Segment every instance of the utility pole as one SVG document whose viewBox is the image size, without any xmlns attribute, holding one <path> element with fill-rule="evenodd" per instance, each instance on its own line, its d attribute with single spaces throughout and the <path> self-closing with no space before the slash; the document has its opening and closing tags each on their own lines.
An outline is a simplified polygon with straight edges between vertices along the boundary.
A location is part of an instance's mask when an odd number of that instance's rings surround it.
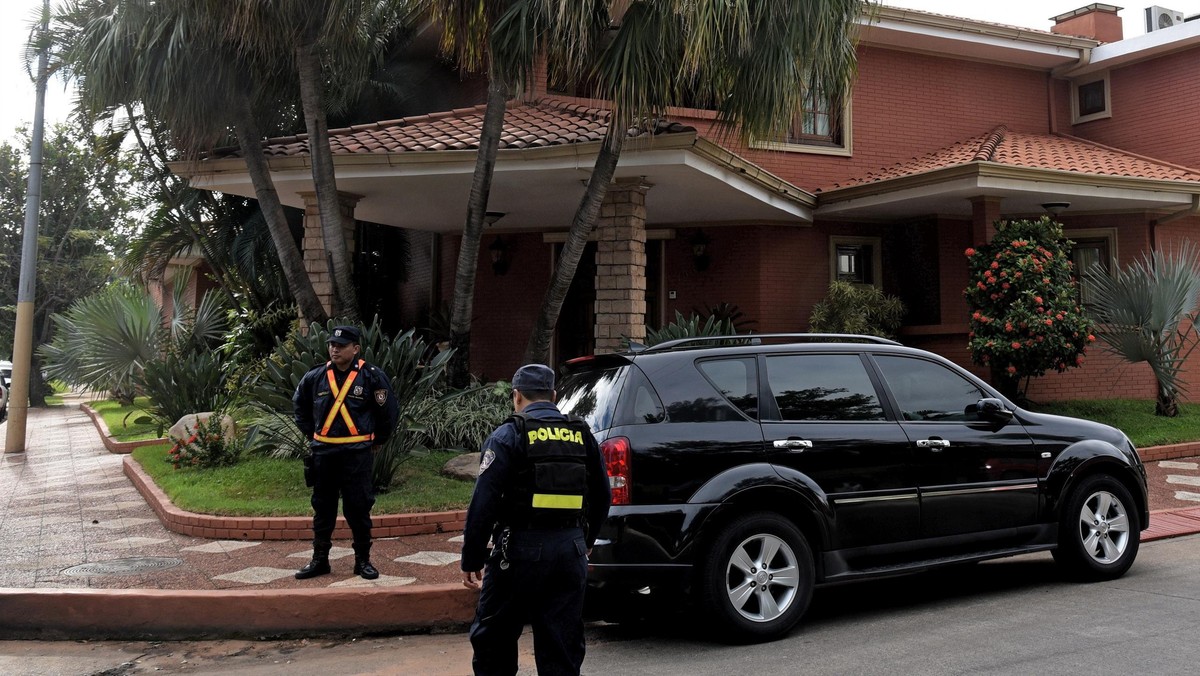
<svg viewBox="0 0 1200 676">
<path fill-rule="evenodd" d="M 24 453 L 25 447 L 32 351 L 34 304 L 37 267 L 37 236 L 40 209 L 43 159 L 44 113 L 48 65 L 48 26 L 50 14 L 49 0 L 44 0 L 37 74 L 35 110 L 30 150 L 30 164 L 28 180 L 13 350 L 13 367 L 9 397 L 9 414 L 5 445 L 5 453 Z"/>
</svg>

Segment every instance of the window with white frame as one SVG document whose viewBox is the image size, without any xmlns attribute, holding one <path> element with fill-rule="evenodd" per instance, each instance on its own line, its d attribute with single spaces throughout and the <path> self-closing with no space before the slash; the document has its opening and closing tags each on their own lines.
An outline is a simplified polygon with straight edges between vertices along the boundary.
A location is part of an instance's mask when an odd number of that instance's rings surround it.
<svg viewBox="0 0 1200 676">
<path fill-rule="evenodd" d="M 1116 228 L 1104 228 L 1102 229 L 1092 229 L 1070 230 L 1066 232 L 1067 237 L 1074 242 L 1071 251 L 1071 259 L 1078 286 L 1078 297 L 1080 304 L 1086 307 L 1094 303 L 1093 296 L 1094 292 L 1084 275 L 1093 265 L 1097 265 L 1106 272 L 1112 272 L 1116 259 Z"/>
<path fill-rule="evenodd" d="M 881 249 L 880 238 L 836 236 L 830 238 L 830 251 L 831 281 L 843 281 L 859 285 L 879 285 L 881 274 Z"/>
<path fill-rule="evenodd" d="M 1106 70 L 1100 74 L 1073 80 L 1071 86 L 1072 123 L 1077 124 L 1112 117 L 1109 74 Z"/>
</svg>

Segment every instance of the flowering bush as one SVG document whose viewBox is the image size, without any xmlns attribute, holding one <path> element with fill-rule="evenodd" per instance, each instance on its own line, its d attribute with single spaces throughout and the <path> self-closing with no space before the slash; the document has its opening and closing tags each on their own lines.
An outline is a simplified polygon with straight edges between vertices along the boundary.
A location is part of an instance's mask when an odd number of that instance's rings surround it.
<svg viewBox="0 0 1200 676">
<path fill-rule="evenodd" d="M 214 413 L 205 421 L 198 421 L 194 427 L 186 429 L 190 433 L 187 439 L 174 444 L 168 452 L 168 460 L 176 470 L 187 467 L 208 468 L 231 465 L 236 464 L 239 454 L 239 449 L 236 439 L 226 438 L 222 427 L 222 414 Z"/>
<path fill-rule="evenodd" d="M 966 250 L 971 283 L 965 291 L 970 317 L 969 345 L 974 363 L 991 367 L 996 386 L 1007 394 L 1018 395 L 1020 379 L 1042 375 L 1051 369 L 1060 372 L 1083 364 L 1087 345 L 1095 340 L 1091 322 L 1080 308 L 1069 252 L 1072 243 L 1065 238 L 1061 225 L 1045 216 L 1038 220 L 1000 221 L 997 225 L 997 233 L 990 244 Z"/>
</svg>

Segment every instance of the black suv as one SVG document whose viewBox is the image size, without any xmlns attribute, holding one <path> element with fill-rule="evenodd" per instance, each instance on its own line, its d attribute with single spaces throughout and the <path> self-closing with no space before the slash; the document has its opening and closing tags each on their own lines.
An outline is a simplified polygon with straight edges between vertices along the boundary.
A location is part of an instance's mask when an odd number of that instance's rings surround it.
<svg viewBox="0 0 1200 676">
<path fill-rule="evenodd" d="M 610 592 L 682 589 L 692 594 L 726 634 L 752 640 L 777 636 L 797 624 L 816 586 L 1047 550 L 1079 579 L 1104 580 L 1121 576 L 1133 562 L 1149 515 L 1145 471 L 1133 445 L 1120 430 L 1093 422 L 1021 410 L 975 376 L 940 356 L 867 335 L 768 334 L 678 340 L 619 354 L 596 355 L 567 362 L 559 387 L 560 408 L 588 420 L 605 454 L 614 503 L 590 561 L 591 590 L 611 599 Z"/>
</svg>

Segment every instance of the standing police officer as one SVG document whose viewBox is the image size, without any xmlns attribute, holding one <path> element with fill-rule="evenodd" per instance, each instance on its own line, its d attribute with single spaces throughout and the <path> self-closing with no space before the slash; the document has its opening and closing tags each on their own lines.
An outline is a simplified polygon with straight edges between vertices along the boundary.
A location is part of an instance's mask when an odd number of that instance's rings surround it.
<svg viewBox="0 0 1200 676">
<path fill-rule="evenodd" d="M 514 414 L 485 441 L 480 469 L 466 519 L 461 562 L 464 586 L 482 590 L 469 636 L 474 650 L 473 667 L 476 674 L 516 674 L 518 665 L 516 644 L 526 622 L 532 624 L 538 674 L 579 674 L 585 651 L 582 616 L 588 554 L 608 513 L 611 498 L 606 469 L 597 444 L 585 421 L 567 418 L 555 407 L 554 371 L 541 363 L 519 368 L 512 379 Z M 487 545 L 490 536 L 494 546 L 489 556 Z"/>
<path fill-rule="evenodd" d="M 313 529 L 313 559 L 294 575 L 299 580 L 330 573 L 329 555 L 340 493 L 345 518 L 352 532 L 355 557 L 354 573 L 366 579 L 375 579 L 380 575 L 369 559 L 372 541 L 370 511 L 374 503 L 372 472 L 374 452 L 390 438 L 398 417 L 398 407 L 387 376 L 379 369 L 359 358 L 360 350 L 358 328 L 338 325 L 328 339 L 329 362 L 306 372 L 293 395 L 295 421 L 302 433 L 311 440 Z"/>
</svg>

